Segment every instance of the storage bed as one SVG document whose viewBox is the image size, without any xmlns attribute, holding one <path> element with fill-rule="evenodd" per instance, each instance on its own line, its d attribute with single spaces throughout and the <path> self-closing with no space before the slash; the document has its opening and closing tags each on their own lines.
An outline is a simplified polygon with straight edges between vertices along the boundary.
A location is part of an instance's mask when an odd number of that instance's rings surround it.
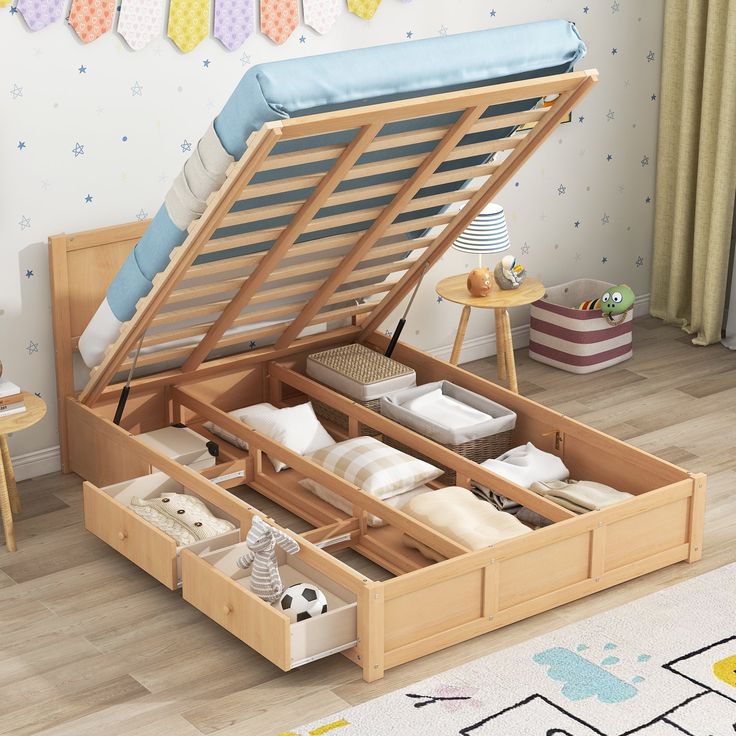
<svg viewBox="0 0 736 736">
<path fill-rule="evenodd" d="M 147 226 L 137 223 L 50 238 L 55 345 L 63 468 L 84 477 L 85 524 L 90 531 L 193 605 L 285 671 L 339 651 L 361 667 L 366 682 L 382 677 L 384 670 L 678 561 L 696 561 L 701 555 L 706 477 L 688 472 L 399 341 L 392 357 L 415 370 L 418 384 L 445 380 L 515 411 L 514 445 L 528 443 L 559 456 L 574 475 L 628 491 L 635 497 L 601 511 L 577 515 L 307 377 L 306 356 L 327 348 L 357 342 L 383 352 L 389 339 L 377 330 L 418 280 L 596 82 L 595 71 L 547 75 L 360 105 L 266 123 L 249 137 L 248 146 L 168 262 L 80 391 L 74 386 L 73 365 L 79 337 Z M 309 400 L 325 403 L 348 417 L 347 427 L 324 423 L 336 441 L 365 432 L 410 449 L 454 473 L 457 486 L 486 486 L 554 522 L 527 534 L 473 552 L 228 415 L 230 410 L 265 401 L 279 408 Z M 296 624 L 248 590 L 247 573 L 234 565 L 253 517 L 264 513 L 229 490 L 244 484 L 300 518 L 312 529 L 299 534 L 281 529 L 300 543 L 300 553 L 281 559 L 284 581 L 312 581 L 328 595 L 329 613 Z M 195 495 L 237 529 L 207 543 L 181 547 L 124 505 L 134 486 L 151 495 L 161 485 Z M 209 421 L 248 443 L 248 451 L 221 441 L 217 465 L 197 472 L 161 454 L 136 436 L 181 421 L 207 439 L 216 439 L 202 426 Z M 122 386 L 137 344 L 165 347 L 140 355 L 120 427 L 112 422 Z M 318 172 L 252 183 L 257 174 L 317 160 L 330 162 Z M 374 580 L 334 556 L 347 548 L 385 569 L 387 579 Z M 353 505 L 349 516 L 300 486 L 304 477 L 320 483 Z M 246 234 L 212 237 L 235 211 L 255 225 Z M 436 563 L 402 542 L 404 534 L 435 552 Z M 396 170 L 405 165 L 403 177 L 387 182 L 369 178 L 382 169 Z M 398 148 L 401 152 L 365 163 L 363 153 Z M 237 249 L 267 237 L 270 247 L 245 253 Z M 349 231 L 319 230 L 323 216 L 333 225 L 351 224 Z M 287 189 L 290 199 L 268 202 L 267 192 Z M 277 474 L 265 455 L 280 459 L 290 467 Z M 473 131 L 504 130 L 503 136 L 473 138 Z M 291 151 L 273 152 L 276 141 L 294 141 Z M 348 201 L 355 207 L 336 215 L 329 207 Z M 171 344 L 171 339 L 198 335 L 196 344 Z M 289 215 L 284 224 L 273 226 L 274 209 Z M 368 514 L 384 519 L 385 527 L 368 526 Z M 325 136 L 347 133 L 339 143 L 324 144 Z M 515 134 L 518 124 L 536 122 L 530 132 Z M 407 225 L 406 212 L 425 214 Z M 230 332 L 268 321 L 271 326 Z M 557 93 L 547 108 L 536 103 Z"/>
</svg>

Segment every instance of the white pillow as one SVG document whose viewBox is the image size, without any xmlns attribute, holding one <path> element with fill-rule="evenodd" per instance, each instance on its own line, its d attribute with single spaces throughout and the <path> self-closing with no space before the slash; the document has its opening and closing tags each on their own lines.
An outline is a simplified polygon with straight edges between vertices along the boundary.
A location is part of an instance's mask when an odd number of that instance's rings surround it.
<svg viewBox="0 0 736 736">
<path fill-rule="evenodd" d="M 298 483 L 318 497 L 352 517 L 353 511 L 353 504 L 342 496 L 322 485 L 308 478 L 304 478 Z M 423 484 L 414 488 L 384 500 L 386 504 L 399 510 L 414 497 L 434 490 L 428 486 Z M 387 523 L 370 512 L 367 516 L 368 527 L 383 527 Z"/>
<path fill-rule="evenodd" d="M 362 436 L 343 441 L 328 448 L 311 453 L 310 459 L 347 481 L 383 500 L 407 491 L 442 475 L 442 470 L 387 445 L 372 437 Z"/>
<path fill-rule="evenodd" d="M 305 455 L 334 445 L 335 441 L 324 428 L 316 417 L 311 402 L 270 412 L 262 412 L 240 420 L 248 424 L 253 428 L 300 455 Z M 269 456 L 270 461 L 277 472 L 287 468 L 287 464 L 280 460 Z"/>
<path fill-rule="evenodd" d="M 260 414 L 278 411 L 278 408 L 267 402 L 237 409 L 227 413 L 233 418 L 246 423 L 250 425 L 253 417 Z M 203 427 L 208 431 L 227 442 L 244 450 L 248 450 L 248 443 L 210 421 L 203 423 Z"/>
</svg>

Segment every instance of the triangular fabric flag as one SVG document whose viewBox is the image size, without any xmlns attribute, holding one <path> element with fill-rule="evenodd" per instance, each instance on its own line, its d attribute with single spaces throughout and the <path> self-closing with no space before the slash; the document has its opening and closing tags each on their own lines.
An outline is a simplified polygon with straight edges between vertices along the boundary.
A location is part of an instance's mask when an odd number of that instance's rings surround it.
<svg viewBox="0 0 736 736">
<path fill-rule="evenodd" d="M 168 35 L 182 52 L 187 53 L 194 49 L 197 45 L 207 37 L 209 32 L 209 23 L 210 5 L 209 0 L 171 0 L 168 21 Z"/>
<path fill-rule="evenodd" d="M 380 5 L 381 0 L 348 0 L 348 10 L 365 20 L 371 20 Z"/>
<path fill-rule="evenodd" d="M 111 30 L 116 6 L 115 0 L 73 0 L 69 17 L 69 23 L 83 43 L 90 43 Z"/>
<path fill-rule="evenodd" d="M 215 0 L 214 21 L 214 37 L 220 41 L 228 50 L 232 51 L 240 47 L 249 36 L 253 33 L 255 25 L 255 0 Z"/>
<path fill-rule="evenodd" d="M 342 5 L 342 0 L 303 0 L 303 5 L 304 23 L 312 28 L 320 34 L 325 34 L 329 32 L 335 23 L 341 11 Z"/>
<path fill-rule="evenodd" d="M 122 0 L 119 18 L 117 27 L 117 31 L 132 49 L 137 51 L 143 48 L 159 35 L 163 24 L 165 0 Z"/>
<path fill-rule="evenodd" d="M 62 16 L 66 0 L 18 0 L 17 7 L 18 11 L 22 14 L 25 21 L 29 28 L 33 31 L 38 31 L 59 20 Z M 8 4 L 0 1 L 0 6 Z"/>
<path fill-rule="evenodd" d="M 298 0 L 260 0 L 260 31 L 277 44 L 283 44 L 291 35 L 299 23 L 298 8 Z"/>
</svg>

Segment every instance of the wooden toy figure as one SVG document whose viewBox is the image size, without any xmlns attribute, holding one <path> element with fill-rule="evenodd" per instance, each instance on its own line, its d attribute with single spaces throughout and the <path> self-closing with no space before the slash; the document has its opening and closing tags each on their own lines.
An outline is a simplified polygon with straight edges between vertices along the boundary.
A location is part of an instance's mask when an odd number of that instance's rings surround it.
<svg viewBox="0 0 736 736">
<path fill-rule="evenodd" d="M 245 539 L 249 551 L 237 559 L 238 566 L 244 569 L 252 566 L 251 580 L 250 585 L 252 592 L 269 603 L 273 603 L 279 599 L 283 591 L 283 585 L 279 572 L 276 554 L 276 545 L 282 547 L 287 553 L 296 554 L 300 549 L 298 543 L 280 531 L 270 526 L 259 517 L 254 515 L 251 527 Z"/>
</svg>

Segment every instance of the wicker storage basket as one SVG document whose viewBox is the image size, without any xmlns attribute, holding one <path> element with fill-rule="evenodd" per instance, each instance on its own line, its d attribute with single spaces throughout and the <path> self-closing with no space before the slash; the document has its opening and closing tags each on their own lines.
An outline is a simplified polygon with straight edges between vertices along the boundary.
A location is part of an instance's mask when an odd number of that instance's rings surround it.
<svg viewBox="0 0 736 736">
<path fill-rule="evenodd" d="M 433 440 L 468 459 L 478 463 L 494 458 L 510 449 L 516 421 L 516 413 L 505 407 L 448 381 L 441 381 L 391 393 L 381 400 L 381 414 Z M 410 401 L 438 389 L 443 394 L 488 415 L 490 420 L 452 428 L 436 423 L 414 412 L 406 406 Z M 408 454 L 438 465 L 435 461 L 391 438 L 384 436 L 384 442 Z M 455 484 L 455 472 L 444 466 L 444 474 L 439 480 L 449 484 Z"/>
<path fill-rule="evenodd" d="M 378 352 L 360 344 L 351 344 L 309 355 L 306 362 L 306 372 L 308 376 L 330 387 L 373 411 L 380 412 L 381 397 L 386 393 L 416 385 L 416 375 L 414 370 Z M 332 422 L 345 429 L 349 428 L 347 415 L 324 403 L 314 399 L 313 404 L 316 414 Z M 375 430 L 361 424 L 359 428 L 360 433 L 366 435 L 374 435 L 378 434 Z"/>
</svg>

